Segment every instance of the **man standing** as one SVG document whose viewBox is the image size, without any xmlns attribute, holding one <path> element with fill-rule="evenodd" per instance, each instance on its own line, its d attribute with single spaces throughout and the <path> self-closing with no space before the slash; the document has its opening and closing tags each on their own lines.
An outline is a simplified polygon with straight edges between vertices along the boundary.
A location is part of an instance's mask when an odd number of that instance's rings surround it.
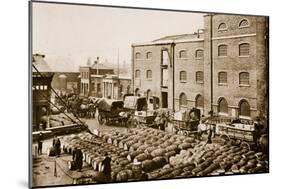
<svg viewBox="0 0 281 189">
<path fill-rule="evenodd" d="M 78 172 L 82 172 L 81 171 L 83 164 L 83 154 L 81 150 L 82 149 L 76 148 L 75 149 L 73 152 L 73 159 L 75 163 L 75 165 L 78 170 Z"/>
<path fill-rule="evenodd" d="M 41 155 L 42 153 L 43 140 L 43 136 L 42 132 L 40 132 L 38 138 L 38 155 Z"/>
<path fill-rule="evenodd" d="M 53 141 L 53 146 L 55 149 L 56 156 L 59 157 L 60 155 L 60 151 L 61 143 L 59 138 L 55 135 Z"/>
<path fill-rule="evenodd" d="M 102 163 L 103 168 L 103 172 L 106 177 L 107 182 L 110 182 L 111 180 L 111 158 L 107 155 L 109 154 L 105 153 L 105 158 Z"/>
</svg>

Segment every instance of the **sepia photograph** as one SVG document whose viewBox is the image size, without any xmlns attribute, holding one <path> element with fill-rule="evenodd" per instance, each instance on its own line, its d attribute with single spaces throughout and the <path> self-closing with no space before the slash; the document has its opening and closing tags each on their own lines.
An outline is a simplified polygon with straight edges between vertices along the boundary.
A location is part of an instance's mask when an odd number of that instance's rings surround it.
<svg viewBox="0 0 281 189">
<path fill-rule="evenodd" d="M 29 135 L 30 143 L 30 183 L 32 188 L 75 185 L 117 183 L 174 179 L 190 179 L 200 177 L 205 177 L 269 173 L 269 17 L 261 15 L 187 11 L 70 3 L 29 1 L 29 25 L 30 111 Z"/>
</svg>

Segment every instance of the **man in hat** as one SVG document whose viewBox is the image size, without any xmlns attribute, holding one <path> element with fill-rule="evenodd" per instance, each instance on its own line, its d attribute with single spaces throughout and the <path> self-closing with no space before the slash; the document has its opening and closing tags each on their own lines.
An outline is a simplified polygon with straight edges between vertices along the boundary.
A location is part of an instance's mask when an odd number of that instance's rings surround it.
<svg viewBox="0 0 281 189">
<path fill-rule="evenodd" d="M 102 162 L 103 170 L 103 172 L 106 178 L 107 182 L 110 182 L 111 180 L 111 158 L 109 157 L 107 152 L 105 152 L 105 158 Z"/>
<path fill-rule="evenodd" d="M 53 146 L 55 149 L 56 156 L 59 157 L 60 155 L 60 151 L 61 143 L 59 138 L 55 135 L 53 141 Z"/>
<path fill-rule="evenodd" d="M 75 148 L 73 152 L 73 161 L 75 162 L 75 166 L 78 170 L 78 172 L 82 172 L 81 171 L 83 164 L 83 154 L 81 150 L 82 149 L 80 149 L 76 147 Z"/>
<path fill-rule="evenodd" d="M 43 136 L 42 132 L 40 132 L 38 138 L 38 155 L 41 155 L 42 154 L 43 140 Z"/>
</svg>

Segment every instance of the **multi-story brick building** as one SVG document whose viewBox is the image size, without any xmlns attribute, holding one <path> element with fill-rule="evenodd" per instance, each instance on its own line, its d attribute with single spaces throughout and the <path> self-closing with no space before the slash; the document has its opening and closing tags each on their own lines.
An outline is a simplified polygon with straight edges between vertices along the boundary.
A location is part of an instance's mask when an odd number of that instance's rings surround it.
<svg viewBox="0 0 281 189">
<path fill-rule="evenodd" d="M 176 111 L 180 109 L 190 109 L 194 107 L 200 108 L 205 115 L 211 112 L 221 115 L 235 117 L 252 118 L 258 116 L 267 116 L 268 104 L 268 17 L 253 16 L 212 14 L 204 16 L 204 28 L 193 34 L 187 34 L 163 37 L 163 38 L 146 43 L 132 44 L 132 60 L 133 88 L 136 93 L 140 93 L 144 95 L 154 95 L 160 97 L 161 101 L 161 106 L 170 108 Z"/>
</svg>

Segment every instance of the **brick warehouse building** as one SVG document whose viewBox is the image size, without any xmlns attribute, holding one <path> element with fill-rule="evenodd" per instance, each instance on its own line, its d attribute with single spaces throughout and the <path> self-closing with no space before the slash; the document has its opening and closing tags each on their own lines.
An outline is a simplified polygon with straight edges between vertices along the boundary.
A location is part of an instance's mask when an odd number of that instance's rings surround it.
<svg viewBox="0 0 281 189">
<path fill-rule="evenodd" d="M 249 119 L 258 116 L 267 116 L 268 110 L 268 18 L 259 16 L 228 15 L 215 14 L 204 16 L 204 28 L 193 34 L 188 34 L 169 36 L 165 37 L 146 43 L 132 44 L 132 73 L 133 77 L 132 84 L 135 93 L 139 93 L 143 95 L 154 95 L 160 97 L 162 108 L 170 108 L 176 111 L 180 109 L 189 109 L 196 107 L 202 110 L 202 113 L 207 114 L 211 111 L 218 115 L 234 117 L 240 117 Z"/>
</svg>

